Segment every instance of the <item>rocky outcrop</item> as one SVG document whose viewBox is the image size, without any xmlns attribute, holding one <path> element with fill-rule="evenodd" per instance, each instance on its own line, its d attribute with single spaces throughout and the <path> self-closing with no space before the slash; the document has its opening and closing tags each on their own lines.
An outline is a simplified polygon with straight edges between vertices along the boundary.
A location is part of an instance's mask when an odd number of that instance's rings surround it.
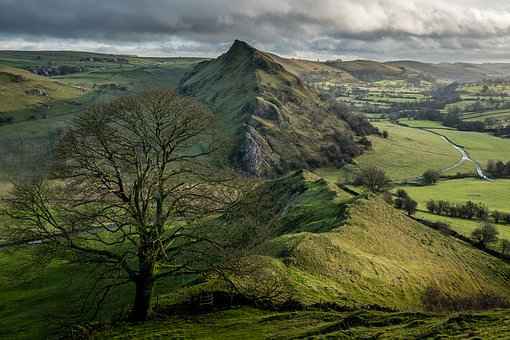
<svg viewBox="0 0 510 340">
<path fill-rule="evenodd" d="M 274 173 L 275 169 L 280 167 L 280 160 L 278 155 L 273 150 L 265 138 L 253 127 L 249 126 L 244 138 L 244 143 L 240 151 L 240 163 L 244 171 L 250 174 L 260 177 L 265 177 Z"/>
<path fill-rule="evenodd" d="M 256 100 L 256 104 L 254 112 L 255 115 L 261 118 L 277 122 L 281 120 L 281 116 L 280 109 L 274 104 L 268 101 L 261 97 L 257 97 Z"/>
</svg>

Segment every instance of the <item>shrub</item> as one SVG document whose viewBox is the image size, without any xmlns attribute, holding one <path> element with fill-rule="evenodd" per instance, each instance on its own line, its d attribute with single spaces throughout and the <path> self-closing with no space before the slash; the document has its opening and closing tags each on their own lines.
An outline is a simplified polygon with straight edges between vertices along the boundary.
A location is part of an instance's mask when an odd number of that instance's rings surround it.
<svg viewBox="0 0 510 340">
<path fill-rule="evenodd" d="M 438 171 L 432 170 L 428 170 L 424 172 L 422 176 L 423 180 L 423 183 L 426 185 L 431 185 L 436 184 L 440 177 L 440 173 Z"/>
<path fill-rule="evenodd" d="M 487 222 L 483 222 L 480 228 L 478 228 L 473 231 L 471 236 L 473 240 L 483 247 L 487 247 L 488 244 L 496 242 L 498 238 L 499 233 L 495 227 L 495 226 Z"/>
<path fill-rule="evenodd" d="M 374 193 L 378 193 L 383 192 L 389 187 L 391 182 L 382 169 L 375 167 L 370 167 L 361 171 L 361 172 L 357 177 L 354 182 L 355 185 L 362 186 L 366 186 L 367 190 Z"/>
</svg>

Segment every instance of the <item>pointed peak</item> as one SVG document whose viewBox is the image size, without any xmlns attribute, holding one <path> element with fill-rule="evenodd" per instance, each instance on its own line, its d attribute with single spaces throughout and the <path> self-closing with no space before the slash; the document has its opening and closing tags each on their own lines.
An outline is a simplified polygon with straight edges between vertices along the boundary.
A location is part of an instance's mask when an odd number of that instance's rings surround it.
<svg viewBox="0 0 510 340">
<path fill-rule="evenodd" d="M 247 43 L 243 41 L 239 40 L 235 40 L 233 44 L 227 53 L 228 54 L 235 54 L 243 52 L 252 52 L 256 51 L 256 49 Z"/>
</svg>

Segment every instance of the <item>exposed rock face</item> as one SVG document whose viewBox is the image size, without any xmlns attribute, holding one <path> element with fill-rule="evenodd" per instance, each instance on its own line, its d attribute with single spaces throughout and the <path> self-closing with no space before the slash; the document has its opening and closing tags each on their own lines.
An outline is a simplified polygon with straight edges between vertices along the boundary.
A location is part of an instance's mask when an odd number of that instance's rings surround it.
<svg viewBox="0 0 510 340">
<path fill-rule="evenodd" d="M 244 143 L 241 150 L 241 163 L 242 169 L 246 172 L 259 177 L 265 177 L 271 175 L 274 171 L 274 169 L 279 167 L 279 159 L 274 159 L 274 153 L 271 147 L 263 136 L 253 127 L 249 126 L 244 139 Z"/>
</svg>

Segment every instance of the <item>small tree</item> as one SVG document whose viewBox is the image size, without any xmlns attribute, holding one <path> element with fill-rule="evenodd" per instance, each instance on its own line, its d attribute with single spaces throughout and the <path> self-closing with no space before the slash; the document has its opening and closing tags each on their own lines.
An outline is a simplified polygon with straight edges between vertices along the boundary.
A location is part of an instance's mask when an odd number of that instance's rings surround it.
<svg viewBox="0 0 510 340">
<path fill-rule="evenodd" d="M 397 192 L 397 197 L 394 201 L 394 206 L 398 209 L 404 210 L 409 216 L 411 216 L 415 214 L 417 209 L 418 203 L 411 198 L 405 190 L 399 189 Z"/>
<path fill-rule="evenodd" d="M 422 176 L 423 180 L 423 183 L 426 185 L 432 185 L 437 183 L 440 178 L 440 174 L 438 171 L 432 170 L 428 170 L 424 172 Z"/>
<path fill-rule="evenodd" d="M 390 186 L 391 182 L 382 169 L 375 167 L 369 167 L 361 171 L 361 172 L 355 180 L 355 185 L 360 185 L 365 186 L 368 191 L 375 193 L 380 193 L 385 191 Z"/>
<path fill-rule="evenodd" d="M 417 202 L 409 198 L 406 202 L 404 206 L 404 210 L 406 211 L 409 216 L 413 216 L 416 213 L 418 204 Z"/>
<path fill-rule="evenodd" d="M 510 241 L 506 239 L 502 239 L 500 242 L 501 252 L 503 255 L 507 255 L 510 254 Z"/>
<path fill-rule="evenodd" d="M 427 210 L 432 213 L 437 214 L 438 212 L 438 205 L 435 200 L 430 200 L 426 202 Z"/>
<path fill-rule="evenodd" d="M 481 226 L 472 232 L 472 238 L 481 246 L 485 248 L 490 244 L 496 242 L 498 238 L 499 233 L 494 225 L 487 222 L 483 222 Z"/>
<path fill-rule="evenodd" d="M 504 213 L 496 210 L 491 213 L 493 219 L 496 224 L 500 223 L 504 218 Z"/>
</svg>

